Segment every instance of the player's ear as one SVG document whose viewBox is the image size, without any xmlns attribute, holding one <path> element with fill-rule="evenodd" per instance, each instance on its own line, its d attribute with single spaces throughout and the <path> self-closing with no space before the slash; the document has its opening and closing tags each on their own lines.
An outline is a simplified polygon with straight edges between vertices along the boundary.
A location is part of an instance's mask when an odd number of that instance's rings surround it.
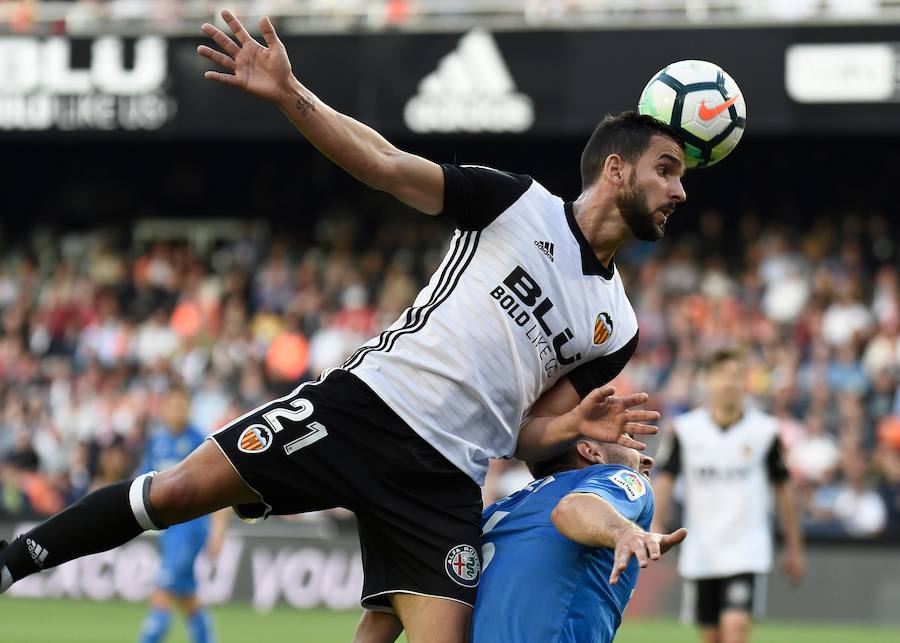
<svg viewBox="0 0 900 643">
<path fill-rule="evenodd" d="M 595 444 L 588 440 L 579 440 L 576 444 L 576 448 L 581 458 L 591 463 L 604 463 L 605 461 L 602 450 Z"/>
<path fill-rule="evenodd" d="M 617 154 L 613 154 L 608 155 L 604 163 L 602 175 L 607 180 L 617 187 L 622 187 L 625 183 L 624 160 Z"/>
</svg>

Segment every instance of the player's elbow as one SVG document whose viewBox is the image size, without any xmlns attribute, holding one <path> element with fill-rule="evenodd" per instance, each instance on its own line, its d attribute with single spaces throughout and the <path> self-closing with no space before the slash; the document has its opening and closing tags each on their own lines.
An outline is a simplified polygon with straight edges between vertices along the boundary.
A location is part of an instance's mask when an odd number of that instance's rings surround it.
<svg viewBox="0 0 900 643">
<path fill-rule="evenodd" d="M 572 498 L 564 497 L 556 506 L 551 513 L 551 521 L 559 532 L 566 537 L 571 537 L 573 524 L 577 518 L 577 511 L 576 504 Z"/>
<path fill-rule="evenodd" d="M 397 188 L 397 176 L 395 152 L 400 152 L 395 148 L 389 149 L 375 149 L 370 154 L 362 155 L 355 173 L 358 179 L 375 189 L 393 194 Z"/>
</svg>

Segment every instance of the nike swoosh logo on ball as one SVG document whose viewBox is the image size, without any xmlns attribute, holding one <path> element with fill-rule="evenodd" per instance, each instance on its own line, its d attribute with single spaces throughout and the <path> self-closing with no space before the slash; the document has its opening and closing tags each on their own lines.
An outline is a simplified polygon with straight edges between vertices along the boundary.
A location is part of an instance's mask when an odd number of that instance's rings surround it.
<svg viewBox="0 0 900 643">
<path fill-rule="evenodd" d="M 739 94 L 716 107 L 712 108 L 706 107 L 705 100 L 701 101 L 699 108 L 699 117 L 703 120 L 711 120 L 734 104 L 739 97 Z"/>
</svg>

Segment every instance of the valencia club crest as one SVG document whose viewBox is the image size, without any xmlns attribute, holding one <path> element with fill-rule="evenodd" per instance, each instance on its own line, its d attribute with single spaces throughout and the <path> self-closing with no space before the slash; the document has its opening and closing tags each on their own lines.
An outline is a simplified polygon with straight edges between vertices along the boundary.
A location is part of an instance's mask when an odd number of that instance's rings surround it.
<svg viewBox="0 0 900 643">
<path fill-rule="evenodd" d="M 613 321 L 609 314 L 605 312 L 601 312 L 597 316 L 594 327 L 593 342 L 596 345 L 601 345 L 607 341 L 611 336 L 613 332 Z"/>
</svg>

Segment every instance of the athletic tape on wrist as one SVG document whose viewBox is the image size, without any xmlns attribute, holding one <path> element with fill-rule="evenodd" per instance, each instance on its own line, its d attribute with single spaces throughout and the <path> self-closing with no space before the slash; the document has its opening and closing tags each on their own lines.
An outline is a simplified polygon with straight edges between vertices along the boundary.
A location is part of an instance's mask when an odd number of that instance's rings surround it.
<svg viewBox="0 0 900 643">
<path fill-rule="evenodd" d="M 129 500 L 132 511 L 140 527 L 146 530 L 158 530 L 165 529 L 166 525 L 162 522 L 150 504 L 149 494 L 151 481 L 157 472 L 154 471 L 137 477 L 133 480 L 129 489 Z"/>
</svg>

